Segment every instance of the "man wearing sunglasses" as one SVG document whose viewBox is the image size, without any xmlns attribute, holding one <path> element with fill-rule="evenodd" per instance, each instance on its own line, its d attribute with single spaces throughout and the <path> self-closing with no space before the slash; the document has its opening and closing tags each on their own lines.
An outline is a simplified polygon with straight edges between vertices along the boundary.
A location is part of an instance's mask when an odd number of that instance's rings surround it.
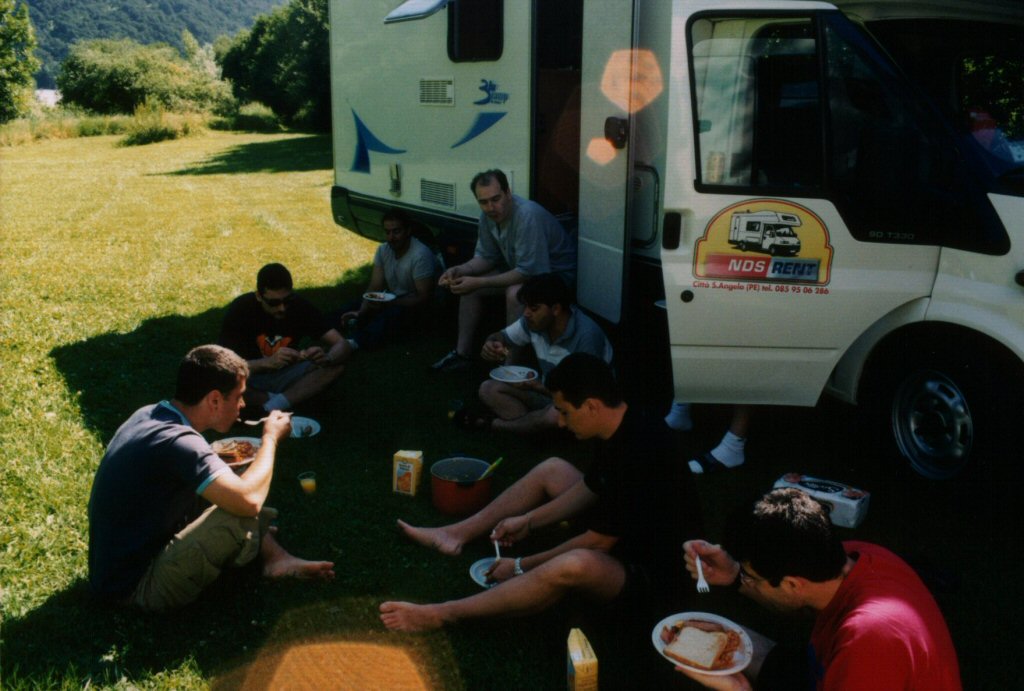
<svg viewBox="0 0 1024 691">
<path fill-rule="evenodd" d="M 257 290 L 235 299 L 228 308 L 218 342 L 246 360 L 250 371 L 245 396 L 247 405 L 259 415 L 259 411 L 287 410 L 321 392 L 343 373 L 345 362 L 352 353 L 351 346 L 318 309 L 308 301 L 294 293 L 292 277 L 287 268 L 277 262 L 261 267 L 257 275 Z"/>
</svg>

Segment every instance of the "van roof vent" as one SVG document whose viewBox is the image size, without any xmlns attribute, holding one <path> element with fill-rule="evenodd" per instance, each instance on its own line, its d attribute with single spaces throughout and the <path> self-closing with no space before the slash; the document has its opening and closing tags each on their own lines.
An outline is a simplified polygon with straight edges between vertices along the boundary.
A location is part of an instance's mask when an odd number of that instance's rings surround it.
<svg viewBox="0 0 1024 691">
<path fill-rule="evenodd" d="M 450 208 L 455 208 L 455 185 L 452 183 L 447 183 L 422 179 L 420 181 L 420 189 L 421 201 Z"/>
<path fill-rule="evenodd" d="M 419 103 L 422 105 L 437 105 L 454 106 L 454 82 L 453 78 L 444 78 L 442 79 L 420 79 L 419 86 Z"/>
</svg>

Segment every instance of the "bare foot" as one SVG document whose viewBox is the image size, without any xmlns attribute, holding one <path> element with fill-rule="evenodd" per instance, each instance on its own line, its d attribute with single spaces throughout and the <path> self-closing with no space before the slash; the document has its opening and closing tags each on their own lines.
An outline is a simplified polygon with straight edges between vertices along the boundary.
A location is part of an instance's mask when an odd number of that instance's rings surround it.
<svg viewBox="0 0 1024 691">
<path fill-rule="evenodd" d="M 399 519 L 397 524 L 407 537 L 423 546 L 435 549 L 444 555 L 455 556 L 460 554 L 463 546 L 462 541 L 448 533 L 445 528 L 424 528 L 412 526 Z"/>
<path fill-rule="evenodd" d="M 304 580 L 318 580 L 329 581 L 334 579 L 335 575 L 333 562 L 321 561 L 310 561 L 290 555 L 264 564 L 263 571 L 263 576 L 270 579 L 293 578 Z"/>
<path fill-rule="evenodd" d="M 445 623 L 442 616 L 434 605 L 421 605 L 405 602 L 389 602 L 380 604 L 381 620 L 388 629 L 407 632 L 418 632 L 440 628 Z"/>
</svg>

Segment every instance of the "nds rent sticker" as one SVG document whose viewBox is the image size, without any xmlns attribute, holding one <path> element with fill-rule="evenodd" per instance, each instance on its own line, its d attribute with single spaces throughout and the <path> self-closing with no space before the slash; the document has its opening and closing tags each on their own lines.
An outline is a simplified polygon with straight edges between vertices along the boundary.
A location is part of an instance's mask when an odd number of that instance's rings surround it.
<svg viewBox="0 0 1024 691">
<path fill-rule="evenodd" d="M 811 292 L 810 286 L 823 286 L 829 283 L 833 249 L 830 243 L 828 231 L 818 216 L 806 208 L 787 201 L 768 199 L 756 199 L 742 202 L 726 208 L 713 217 L 695 247 L 694 276 L 699 279 L 720 279 L 753 283 L 755 288 L 758 283 L 796 284 L 807 286 L 802 292 Z M 710 284 L 698 287 L 717 287 Z"/>
</svg>

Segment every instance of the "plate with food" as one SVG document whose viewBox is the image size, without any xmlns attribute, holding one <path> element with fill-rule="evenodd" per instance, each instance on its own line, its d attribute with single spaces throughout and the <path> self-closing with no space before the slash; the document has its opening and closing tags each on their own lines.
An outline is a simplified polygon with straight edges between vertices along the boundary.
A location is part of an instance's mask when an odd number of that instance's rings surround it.
<svg viewBox="0 0 1024 691">
<path fill-rule="evenodd" d="M 304 438 L 314 436 L 320 432 L 321 428 L 320 424 L 311 418 L 298 416 L 292 416 L 291 421 L 291 437 L 296 438 Z"/>
<path fill-rule="evenodd" d="M 363 299 L 372 302 L 378 302 L 380 303 L 389 302 L 395 299 L 397 297 L 394 293 L 383 291 L 375 291 L 371 292 L 367 292 L 362 295 Z"/>
<path fill-rule="evenodd" d="M 215 453 L 231 467 L 242 467 L 252 462 L 261 445 L 261 439 L 254 437 L 230 437 L 213 442 L 211 445 Z"/>
<path fill-rule="evenodd" d="M 726 618 L 714 614 L 701 612 L 685 612 L 667 616 L 653 628 L 652 642 L 657 651 L 670 662 L 693 671 L 711 675 L 727 675 L 739 672 L 746 668 L 753 656 L 753 645 L 749 636 L 742 627 Z"/>
<path fill-rule="evenodd" d="M 497 381 L 505 383 L 520 383 L 537 380 L 539 375 L 537 371 L 527 367 L 507 365 L 492 369 L 490 373 L 490 378 Z"/>
<path fill-rule="evenodd" d="M 484 588 L 490 588 L 497 584 L 497 582 L 488 582 L 486 574 L 497 559 L 494 557 L 486 557 L 474 562 L 469 571 L 472 579 L 479 585 Z"/>
</svg>

